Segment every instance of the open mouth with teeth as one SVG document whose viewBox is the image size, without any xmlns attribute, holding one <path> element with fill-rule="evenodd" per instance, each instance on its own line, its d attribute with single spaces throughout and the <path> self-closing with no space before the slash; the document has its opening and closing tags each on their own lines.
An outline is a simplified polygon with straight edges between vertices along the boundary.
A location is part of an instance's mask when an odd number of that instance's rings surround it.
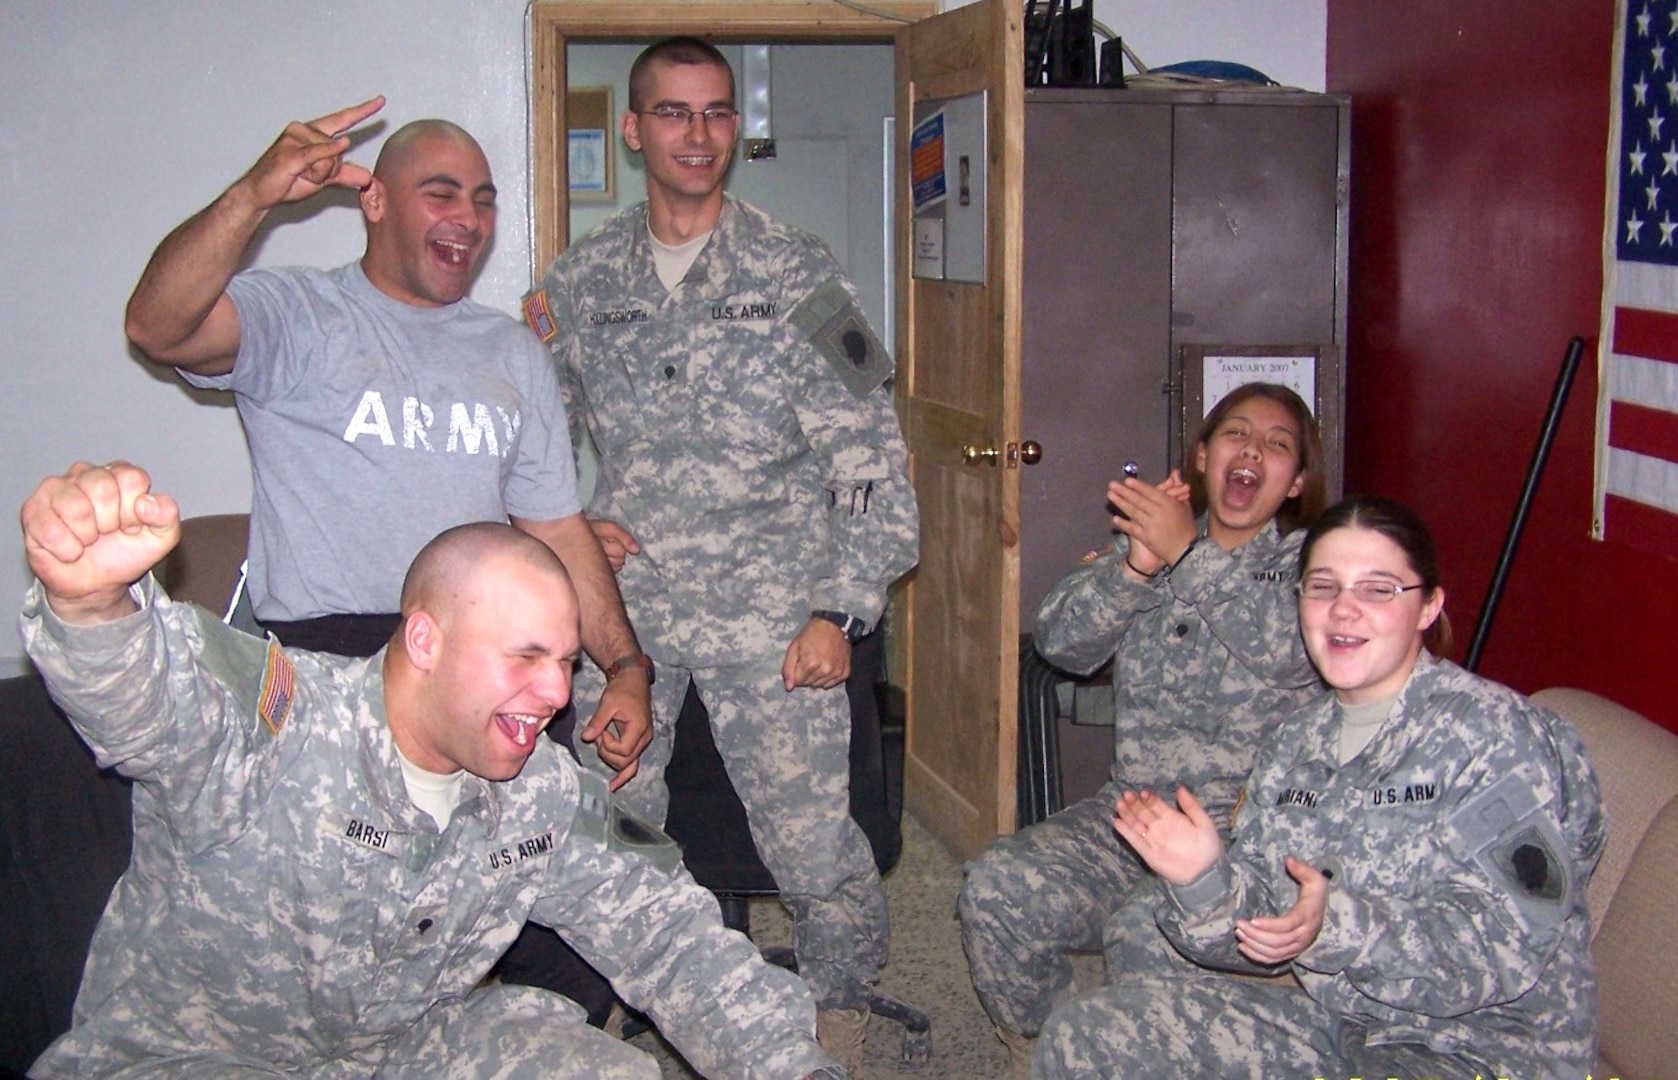
<svg viewBox="0 0 1678 1080">
<path fill-rule="evenodd" d="M 1251 468 L 1242 466 L 1231 469 L 1226 475 L 1224 488 L 1226 502 L 1235 507 L 1249 507 L 1256 497 L 1263 479 Z"/>
<path fill-rule="evenodd" d="M 525 714 L 497 713 L 494 718 L 496 726 L 506 738 L 526 755 L 535 749 L 537 735 L 541 732 L 548 718 Z"/>
<path fill-rule="evenodd" d="M 472 249 L 468 243 L 451 240 L 439 239 L 431 241 L 430 247 L 441 262 L 450 267 L 463 268 L 468 264 Z"/>
</svg>

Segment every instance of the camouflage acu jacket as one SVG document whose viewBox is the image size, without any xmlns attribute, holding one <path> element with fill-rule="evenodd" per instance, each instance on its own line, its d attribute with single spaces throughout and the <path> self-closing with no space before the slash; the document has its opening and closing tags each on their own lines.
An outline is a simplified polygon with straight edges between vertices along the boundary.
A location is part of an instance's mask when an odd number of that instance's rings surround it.
<svg viewBox="0 0 1678 1080">
<path fill-rule="evenodd" d="M 665 290 L 654 269 L 644 203 L 624 211 L 559 257 L 524 303 L 527 322 L 547 341 L 558 363 L 571 424 L 585 424 L 600 455 L 600 474 L 588 512 L 625 526 L 643 546 L 619 575 L 619 586 L 645 647 L 686 666 L 712 665 L 783 649 L 814 610 L 833 610 L 877 622 L 889 584 L 916 563 L 919 513 L 906 476 L 906 452 L 889 389 L 893 364 L 860 310 L 850 281 L 822 242 L 730 197 L 706 247 L 673 292 Z"/>
<path fill-rule="evenodd" d="M 383 707 L 382 652 L 368 661 L 287 650 L 223 626 L 198 608 L 172 602 L 147 580 L 136 588 L 143 610 L 113 623 L 68 627 L 47 611 L 38 584 L 24 608 L 23 633 L 31 657 L 99 760 L 133 779 L 133 856 L 96 931 L 71 1030 L 46 1052 L 32 1075 L 66 1075 L 94 1060 L 104 1069 L 153 1058 L 218 1051 L 310 1074 L 331 1063 L 334 1075 L 371 1075 L 383 1045 L 414 1024 L 435 1001 L 470 995 L 528 918 L 552 926 L 605 972 L 626 1000 L 646 1010 L 698 1068 L 714 1074 L 790 1078 L 833 1066 L 813 1043 L 814 1005 L 798 977 L 763 963 L 748 940 L 721 927 L 715 901 L 680 870 L 670 874 L 602 842 L 582 825 L 602 808 L 582 804 L 574 764 L 547 739 L 516 779 L 496 784 L 468 775 L 462 802 L 444 831 L 409 799 Z"/>
</svg>

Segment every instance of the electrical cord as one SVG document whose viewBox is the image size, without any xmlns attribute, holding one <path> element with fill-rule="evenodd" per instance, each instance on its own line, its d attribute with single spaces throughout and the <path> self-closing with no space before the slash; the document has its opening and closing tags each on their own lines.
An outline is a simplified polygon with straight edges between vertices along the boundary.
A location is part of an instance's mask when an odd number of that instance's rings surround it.
<svg viewBox="0 0 1678 1080">
<path fill-rule="evenodd" d="M 1118 39 L 1120 43 L 1120 48 L 1125 57 L 1129 60 L 1139 75 L 1144 76 L 1149 75 L 1149 68 L 1117 33 L 1101 22 L 1092 20 L 1091 26 L 1094 31 L 1108 40 Z"/>
</svg>

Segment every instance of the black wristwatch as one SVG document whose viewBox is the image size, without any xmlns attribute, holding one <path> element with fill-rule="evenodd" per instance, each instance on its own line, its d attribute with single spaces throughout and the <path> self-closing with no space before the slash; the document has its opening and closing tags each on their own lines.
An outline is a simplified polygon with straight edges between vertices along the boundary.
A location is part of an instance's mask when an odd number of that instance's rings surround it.
<svg viewBox="0 0 1678 1080">
<path fill-rule="evenodd" d="M 862 620 L 847 613 L 828 610 L 813 610 L 811 616 L 831 623 L 839 628 L 849 642 L 855 643 L 868 632 L 868 625 Z"/>
</svg>

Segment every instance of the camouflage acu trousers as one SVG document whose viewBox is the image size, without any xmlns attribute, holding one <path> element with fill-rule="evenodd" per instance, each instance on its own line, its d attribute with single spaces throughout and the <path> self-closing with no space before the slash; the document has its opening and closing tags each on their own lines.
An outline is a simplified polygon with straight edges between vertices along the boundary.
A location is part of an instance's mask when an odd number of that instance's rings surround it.
<svg viewBox="0 0 1678 1080">
<path fill-rule="evenodd" d="M 587 1025 L 583 1010 L 560 996 L 534 988 L 491 985 L 463 998 L 439 1003 L 399 1040 L 361 1058 L 313 1062 L 305 1072 L 318 1080 L 377 1078 L 381 1080 L 433 1080 L 438 1077 L 479 1080 L 658 1080 L 662 1070 L 652 1057 Z M 151 1059 L 103 1075 L 131 1080 L 217 1080 L 293 1076 L 297 1072 L 229 1053 L 206 1053 L 189 1056 Z"/>
<path fill-rule="evenodd" d="M 958 901 L 962 937 L 975 987 L 988 1016 L 1000 1027 L 1027 1036 L 1035 1035 L 1057 1002 L 1072 989 L 1071 953 L 1098 951 L 1107 917 L 1139 886 L 1152 881 L 1151 874 L 1116 833 L 1111 824 L 1119 786 L 1110 782 L 1100 792 L 1020 832 L 998 838 L 979 858 L 968 865 Z"/>
<path fill-rule="evenodd" d="M 1297 988 L 1247 980 L 1199 969 L 1191 973 L 1120 976 L 1116 983 L 1061 1004 L 1042 1028 L 1030 1075 L 1041 1080 L 1075 1078 L 1090 1080 L 1167 1075 L 1234 1080 L 1345 1080 L 1355 1077 L 1398 1080 L 1469 1080 L 1496 1075 L 1466 1060 L 1417 1045 L 1364 1046 L 1361 1029 L 1344 1024 Z"/>
<path fill-rule="evenodd" d="M 655 738 L 636 777 L 617 793 L 622 805 L 661 824 L 669 803 L 662 772 L 670 757 L 674 726 L 691 676 L 708 710 L 717 748 L 744 807 L 757 852 L 777 883 L 782 903 L 792 915 L 797 962 L 819 1009 L 862 1008 L 887 956 L 889 925 L 885 896 L 869 843 L 849 812 L 850 708 L 845 688 L 784 690 L 780 654 L 743 664 L 693 670 L 660 664 L 654 689 Z M 591 670 L 588 686 L 579 670 L 578 717 L 588 717 L 598 696 L 599 674 Z M 591 746 L 578 750 L 593 769 L 602 767 Z"/>
<path fill-rule="evenodd" d="M 1111 974 L 1109 985 L 1059 1004 L 1042 1028 L 1032 1066 L 1032 1076 L 1041 1080 L 1116 1078 L 1164 1075 L 1255 1080 L 1345 1080 L 1352 1077 L 1401 1080 L 1473 1080 L 1478 1075 L 1496 1075 L 1464 1058 L 1443 1054 L 1419 1045 L 1365 1045 L 1363 1028 L 1322 1007 L 1294 983 L 1249 979 L 1200 967 L 1178 955 L 1156 925 L 1152 911 L 1163 895 L 1157 886 L 1143 889 L 1114 915 L 1104 932 L 1105 952 Z"/>
</svg>

